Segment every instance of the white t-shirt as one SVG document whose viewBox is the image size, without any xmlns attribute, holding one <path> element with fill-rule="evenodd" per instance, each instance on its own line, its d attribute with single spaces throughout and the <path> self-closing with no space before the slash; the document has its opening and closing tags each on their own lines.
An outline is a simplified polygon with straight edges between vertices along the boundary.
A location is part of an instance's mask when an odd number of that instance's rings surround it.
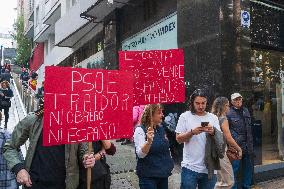
<svg viewBox="0 0 284 189">
<path fill-rule="evenodd" d="M 191 170 L 195 172 L 208 174 L 208 171 L 205 165 L 204 160 L 205 155 L 206 133 L 204 132 L 197 135 L 193 135 L 189 141 L 184 143 L 183 154 L 183 160 L 181 164 L 181 166 Z M 219 130 L 220 130 L 219 122 L 217 116 L 211 113 L 207 113 L 203 116 L 199 116 L 195 114 L 193 114 L 189 111 L 188 111 L 184 113 L 179 117 L 179 118 L 176 130 L 176 133 L 180 134 L 181 133 L 185 133 L 194 129 L 197 127 L 201 126 L 201 122 L 207 122 L 211 125 Z"/>
</svg>

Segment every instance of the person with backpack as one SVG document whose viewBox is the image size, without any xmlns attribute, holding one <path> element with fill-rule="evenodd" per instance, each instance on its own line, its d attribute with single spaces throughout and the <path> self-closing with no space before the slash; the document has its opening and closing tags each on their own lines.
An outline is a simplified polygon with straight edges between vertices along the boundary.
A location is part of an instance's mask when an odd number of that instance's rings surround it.
<svg viewBox="0 0 284 189">
<path fill-rule="evenodd" d="M 0 143 L 1 147 L 0 152 L 0 188 L 3 189 L 17 189 L 19 188 L 17 184 L 15 174 L 12 173 L 9 169 L 6 161 L 3 156 L 3 147 L 7 140 L 8 140 L 11 138 L 11 134 L 6 130 L 2 129 L 0 131 Z M 23 160 L 23 158 L 22 154 L 20 150 L 18 150 L 20 159 Z"/>
<path fill-rule="evenodd" d="M 138 176 L 140 189 L 158 189 L 156 188 L 168 189 L 168 178 L 171 174 L 172 169 L 173 171 L 174 164 L 170 154 L 169 143 L 164 129 L 161 125 L 163 116 L 162 108 L 160 104 L 146 105 L 142 116 L 141 123 L 142 124 L 135 129 L 134 137 L 135 149 L 137 157 L 137 163 L 136 172 Z"/>
<path fill-rule="evenodd" d="M 29 74 L 26 68 L 24 68 L 23 67 L 22 72 L 20 76 L 20 80 L 22 81 L 22 85 L 26 87 L 27 89 L 28 85 L 28 83 L 30 76 L 29 78 Z"/>
</svg>

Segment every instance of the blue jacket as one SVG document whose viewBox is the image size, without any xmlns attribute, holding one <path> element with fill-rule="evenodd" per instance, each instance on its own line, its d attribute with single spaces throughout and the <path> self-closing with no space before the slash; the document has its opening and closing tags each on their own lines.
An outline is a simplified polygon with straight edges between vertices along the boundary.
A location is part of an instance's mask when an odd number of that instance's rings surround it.
<svg viewBox="0 0 284 189">
<path fill-rule="evenodd" d="M 229 112 L 227 115 L 228 120 L 229 124 L 229 128 L 233 138 L 242 149 L 243 153 L 253 154 L 253 139 L 251 127 L 251 117 L 249 112 L 247 108 L 243 107 L 241 109 L 237 109 L 233 107 L 231 107 Z"/>
<path fill-rule="evenodd" d="M 155 133 L 152 145 L 146 157 L 142 158 L 138 158 L 136 170 L 139 177 L 153 177 L 160 178 L 169 177 L 171 174 L 172 169 L 174 168 L 174 164 L 170 154 L 169 145 L 169 143 L 165 136 L 165 132 L 163 127 L 158 127 L 155 129 Z M 143 126 L 140 127 L 144 130 L 145 134 L 147 129 Z"/>
</svg>

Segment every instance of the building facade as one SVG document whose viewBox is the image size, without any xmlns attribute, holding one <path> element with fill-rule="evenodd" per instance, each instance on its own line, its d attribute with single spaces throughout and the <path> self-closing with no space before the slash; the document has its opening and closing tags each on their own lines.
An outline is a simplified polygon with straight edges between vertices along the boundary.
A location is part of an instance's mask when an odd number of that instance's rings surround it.
<svg viewBox="0 0 284 189">
<path fill-rule="evenodd" d="M 252 117 L 255 152 L 255 177 L 257 181 L 269 178 L 284 173 L 284 150 L 283 146 L 284 142 L 284 79 L 283 75 L 284 53 L 284 4 L 279 0 L 234 0 L 216 1 L 206 0 L 202 1 L 190 0 L 116 0 L 110 3 L 106 0 L 35 0 L 33 15 L 34 34 L 32 35 L 34 42 L 43 44 L 43 61 L 38 67 L 38 72 L 42 81 L 44 77 L 44 67 L 50 65 L 66 66 L 90 68 L 118 69 L 118 50 L 141 50 L 183 48 L 185 55 L 185 79 L 187 98 L 195 88 L 205 88 L 210 96 L 211 103 L 215 97 L 222 95 L 229 97 L 232 92 L 239 92 L 244 96 L 245 104 L 249 109 Z M 170 113 L 178 113 L 173 119 L 177 119 L 178 115 L 187 109 L 187 103 L 166 105 L 165 111 L 166 117 Z M 178 163 L 181 159 L 181 147 L 173 141 L 175 158 Z M 173 139 L 174 141 L 174 131 L 170 130 Z"/>
</svg>

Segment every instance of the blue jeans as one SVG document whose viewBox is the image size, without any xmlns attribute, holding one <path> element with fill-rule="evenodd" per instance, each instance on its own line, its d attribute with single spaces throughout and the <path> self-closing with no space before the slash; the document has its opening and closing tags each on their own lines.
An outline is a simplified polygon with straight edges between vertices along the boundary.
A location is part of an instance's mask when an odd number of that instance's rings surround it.
<svg viewBox="0 0 284 189">
<path fill-rule="evenodd" d="M 232 167 L 233 167 L 235 183 L 232 189 L 236 189 L 241 186 L 242 188 L 247 189 L 251 188 L 253 173 L 253 164 L 251 159 L 249 155 L 247 154 L 243 154 L 243 156 L 241 160 L 236 160 L 232 161 Z M 239 182 L 238 184 L 237 179 L 237 178 L 239 171 L 241 164 L 242 166 L 242 174 L 241 172 L 242 178 L 240 179 L 242 179 L 241 183 Z"/>
<path fill-rule="evenodd" d="M 198 189 L 214 189 L 217 179 L 216 180 L 216 175 L 213 175 L 212 179 L 209 180 L 208 178 L 208 174 L 203 173 L 199 173 L 192 171 L 189 169 L 182 167 L 181 178 L 181 185 L 180 189 L 196 189 L 196 188 L 198 185 Z"/>
<path fill-rule="evenodd" d="M 139 185 L 140 189 L 168 189 L 168 177 L 164 178 L 145 177 L 139 177 Z"/>
</svg>

